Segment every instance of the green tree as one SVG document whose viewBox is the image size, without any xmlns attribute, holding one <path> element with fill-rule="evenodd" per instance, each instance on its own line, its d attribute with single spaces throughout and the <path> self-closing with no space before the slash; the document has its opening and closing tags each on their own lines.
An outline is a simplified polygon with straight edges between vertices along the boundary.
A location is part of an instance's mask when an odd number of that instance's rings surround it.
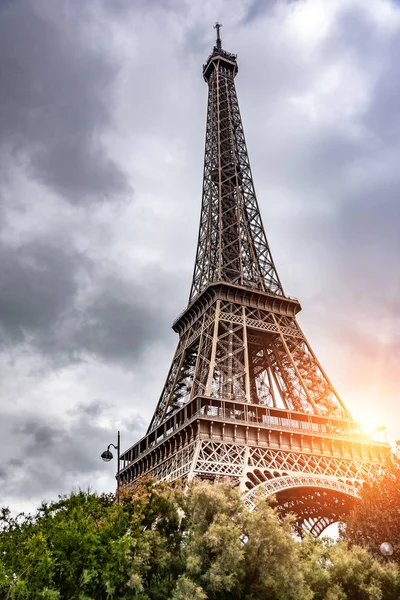
<svg viewBox="0 0 400 600">
<path fill-rule="evenodd" d="M 385 466 L 380 475 L 369 481 L 360 491 L 360 500 L 346 520 L 346 526 L 342 534 L 345 539 L 352 543 L 364 547 L 374 556 L 381 559 L 380 546 L 383 542 L 390 542 L 394 550 L 392 558 L 400 566 L 400 457 L 393 453 L 387 460 Z"/>
<path fill-rule="evenodd" d="M 337 544 L 306 538 L 301 542 L 294 540 L 290 518 L 280 521 L 274 509 L 260 496 L 253 511 L 248 510 L 237 489 L 228 483 L 193 482 L 185 487 L 145 479 L 133 487 L 120 489 L 117 502 L 113 496 L 78 492 L 49 504 L 43 504 L 35 515 L 14 517 L 5 508 L 0 516 L 0 597 L 9 600 L 202 600 L 396 600 L 400 597 L 399 571 L 394 563 L 386 564 L 377 562 L 366 550 L 341 542 Z"/>
<path fill-rule="evenodd" d="M 204 482 L 191 485 L 184 507 L 186 519 L 186 532 L 184 549 L 185 571 L 190 578 L 205 591 L 210 600 L 262 599 L 277 600 L 300 600 L 313 597 L 304 582 L 299 561 L 298 546 L 291 534 L 291 524 L 288 518 L 281 524 L 274 510 L 265 501 L 260 498 L 253 512 L 249 511 L 243 502 L 238 489 L 232 487 L 230 483 L 222 483 L 215 487 Z"/>
<path fill-rule="evenodd" d="M 172 600 L 206 600 L 207 597 L 203 589 L 192 581 L 187 576 L 183 575 L 178 578 L 174 593 L 173 592 Z"/>
<path fill-rule="evenodd" d="M 326 538 L 316 540 L 309 535 L 302 541 L 300 553 L 304 579 L 313 591 L 313 600 L 398 600 L 400 596 L 400 574 L 395 564 L 381 564 L 365 550 L 357 546 L 350 547 L 345 541 L 334 542 Z"/>
<path fill-rule="evenodd" d="M 16 599 L 28 598 L 32 600 L 47 598 L 54 598 L 87 600 L 143 598 L 168 598 L 175 584 L 175 578 L 171 577 L 171 563 L 176 562 L 179 543 L 179 518 L 172 490 L 161 484 L 155 487 L 153 483 L 149 483 L 129 492 L 122 491 L 120 502 L 115 502 L 113 495 L 101 495 L 79 492 L 48 505 L 44 504 L 33 517 L 13 519 L 7 510 L 3 511 L 0 539 L 0 556 L 2 560 L 0 571 L 0 590 Z M 174 501 L 176 509 L 171 508 Z"/>
</svg>

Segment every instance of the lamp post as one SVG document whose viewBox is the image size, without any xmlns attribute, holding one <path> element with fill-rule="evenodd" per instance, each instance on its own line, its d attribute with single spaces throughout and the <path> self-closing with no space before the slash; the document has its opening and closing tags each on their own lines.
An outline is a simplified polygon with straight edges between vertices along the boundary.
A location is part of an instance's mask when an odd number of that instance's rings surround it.
<svg viewBox="0 0 400 600">
<path fill-rule="evenodd" d="M 119 487 L 120 481 L 120 431 L 118 431 L 117 441 L 117 445 L 112 444 L 112 443 L 108 445 L 107 449 L 101 454 L 101 457 L 103 461 L 108 462 L 112 460 L 113 459 L 113 455 L 111 451 L 110 452 L 110 447 L 113 447 L 116 451 L 117 449 L 117 472 L 116 476 L 117 482 L 117 487 Z"/>
</svg>

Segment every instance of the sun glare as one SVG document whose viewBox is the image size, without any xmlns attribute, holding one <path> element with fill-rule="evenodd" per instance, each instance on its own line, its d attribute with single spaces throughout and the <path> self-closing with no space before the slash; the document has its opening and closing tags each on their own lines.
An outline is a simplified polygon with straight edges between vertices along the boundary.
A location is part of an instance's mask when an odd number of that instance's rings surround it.
<svg viewBox="0 0 400 600">
<path fill-rule="evenodd" d="M 372 434 L 378 430 L 380 425 L 379 424 L 376 419 L 375 419 L 371 417 L 367 417 L 369 418 L 361 419 L 360 422 L 364 432 L 368 434 Z"/>
</svg>

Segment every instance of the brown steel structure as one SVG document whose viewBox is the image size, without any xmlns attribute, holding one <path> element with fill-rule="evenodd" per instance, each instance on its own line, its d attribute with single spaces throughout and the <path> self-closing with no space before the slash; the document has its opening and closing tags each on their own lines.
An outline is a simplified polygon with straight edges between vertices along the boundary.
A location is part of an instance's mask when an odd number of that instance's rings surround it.
<svg viewBox="0 0 400 600">
<path fill-rule="evenodd" d="M 351 416 L 320 364 L 296 320 L 301 307 L 299 302 L 285 294 L 274 264 L 264 230 L 254 188 L 234 80 L 238 70 L 236 56 L 222 49 L 219 28 L 217 23 L 217 43 L 202 70 L 208 86 L 208 102 L 202 204 L 196 260 L 188 306 L 172 325 L 180 337 L 166 382 L 146 436 L 121 455 L 120 482 L 130 482 L 148 473 L 161 480 L 230 477 L 239 483 L 248 504 L 252 505 L 257 490 L 276 496 L 281 513 L 294 512 L 298 515 L 298 526 L 317 535 L 349 509 L 362 482 L 379 469 L 390 446 L 365 435 Z"/>
</svg>

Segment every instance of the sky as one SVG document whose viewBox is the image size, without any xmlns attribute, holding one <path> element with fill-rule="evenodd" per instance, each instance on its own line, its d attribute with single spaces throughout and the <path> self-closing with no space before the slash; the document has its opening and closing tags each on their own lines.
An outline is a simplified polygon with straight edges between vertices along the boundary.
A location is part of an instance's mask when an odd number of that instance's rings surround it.
<svg viewBox="0 0 400 600">
<path fill-rule="evenodd" d="M 398 157 L 400 153 L 400 4 L 390 0 L 112 0 L 1 0 L 0 5 L 0 433 L 2 456 L 0 467 L 0 504 L 24 511 L 78 488 L 106 491 L 114 490 L 116 462 L 103 463 L 99 456 L 120 430 L 124 450 L 144 434 L 156 405 L 178 341 L 170 325 L 187 304 L 195 254 L 200 210 L 207 92 L 201 69 L 214 44 L 213 23 L 220 21 L 224 49 L 238 54 L 239 71 L 236 84 L 259 204 L 274 260 L 286 293 L 299 298 L 303 308 L 298 320 L 323 366 L 355 418 L 387 424 L 389 441 L 400 438 L 398 391 L 400 387 L 400 218 Z"/>
</svg>

